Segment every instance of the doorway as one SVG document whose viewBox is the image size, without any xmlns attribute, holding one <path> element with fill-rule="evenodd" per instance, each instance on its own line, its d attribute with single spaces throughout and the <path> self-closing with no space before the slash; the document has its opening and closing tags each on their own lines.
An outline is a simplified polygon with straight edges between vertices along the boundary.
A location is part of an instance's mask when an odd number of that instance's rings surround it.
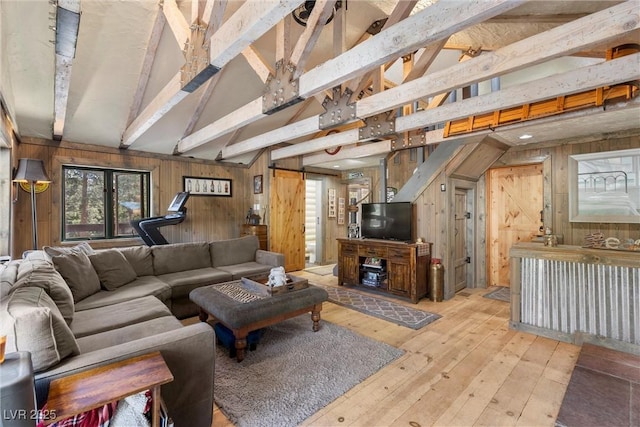
<svg viewBox="0 0 640 427">
<path fill-rule="evenodd" d="M 322 190 L 323 182 L 321 179 L 307 178 L 305 181 L 306 196 L 305 209 L 305 266 L 310 267 L 318 264 L 322 264 L 324 260 L 322 244 L 323 240 L 323 231 L 322 217 L 319 212 L 322 212 Z"/>
<path fill-rule="evenodd" d="M 497 168 L 489 170 L 487 176 L 488 205 L 487 236 L 487 286 L 510 286 L 510 259 L 509 252 L 512 245 L 519 242 L 531 241 L 543 229 L 544 193 L 543 163 Z"/>
<path fill-rule="evenodd" d="M 471 263 L 474 258 L 472 251 L 474 238 L 473 235 L 474 231 L 472 218 L 473 212 L 473 199 L 470 194 L 472 190 L 464 188 L 456 187 L 454 197 L 454 240 L 453 249 L 454 285 L 455 293 L 468 287 L 473 287 L 473 271 L 471 267 Z"/>
</svg>

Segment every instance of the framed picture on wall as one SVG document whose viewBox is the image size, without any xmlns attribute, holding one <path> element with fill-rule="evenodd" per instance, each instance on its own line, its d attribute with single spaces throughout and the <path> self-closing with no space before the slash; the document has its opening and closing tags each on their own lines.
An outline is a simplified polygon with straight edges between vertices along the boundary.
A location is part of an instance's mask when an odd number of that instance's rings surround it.
<svg viewBox="0 0 640 427">
<path fill-rule="evenodd" d="M 344 197 L 340 197 L 339 199 L 338 197 L 338 206 L 337 223 L 341 225 L 345 224 L 345 199 Z"/>
<path fill-rule="evenodd" d="M 263 175 L 255 175 L 253 179 L 253 194 L 262 194 L 263 190 Z"/>
<path fill-rule="evenodd" d="M 185 176 L 183 177 L 183 191 L 189 192 L 191 196 L 207 196 L 232 197 L 232 179 Z"/>
<path fill-rule="evenodd" d="M 331 187 L 328 191 L 328 217 L 331 218 L 335 218 L 337 209 L 336 202 L 336 189 Z"/>
</svg>

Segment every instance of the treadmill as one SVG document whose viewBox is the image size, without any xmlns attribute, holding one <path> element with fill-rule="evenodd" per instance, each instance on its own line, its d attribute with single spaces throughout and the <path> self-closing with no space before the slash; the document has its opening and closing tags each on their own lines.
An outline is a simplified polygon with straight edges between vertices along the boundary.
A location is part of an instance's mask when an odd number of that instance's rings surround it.
<svg viewBox="0 0 640 427">
<path fill-rule="evenodd" d="M 178 192 L 170 204 L 165 215 L 129 221 L 131 225 L 148 246 L 159 245 L 165 245 L 169 243 L 161 233 L 158 228 L 171 225 L 176 225 L 183 222 L 186 217 L 186 213 L 187 209 L 184 207 L 189 197 L 189 192 Z"/>
</svg>

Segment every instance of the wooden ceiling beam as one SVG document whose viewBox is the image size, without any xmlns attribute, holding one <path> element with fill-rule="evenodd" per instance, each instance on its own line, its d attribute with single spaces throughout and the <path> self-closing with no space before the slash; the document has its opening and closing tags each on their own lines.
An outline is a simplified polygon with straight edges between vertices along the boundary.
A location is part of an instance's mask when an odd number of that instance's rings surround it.
<svg viewBox="0 0 640 427">
<path fill-rule="evenodd" d="M 185 43 L 189 40 L 191 33 L 188 22 L 186 21 L 175 0 L 165 0 L 160 3 L 163 13 L 180 49 L 184 49 Z"/>
<path fill-rule="evenodd" d="M 141 71 L 138 79 L 138 83 L 133 97 L 133 101 L 131 105 L 127 125 L 131 124 L 136 117 L 138 115 L 144 94 L 146 90 L 150 75 L 152 66 L 154 62 L 162 32 L 166 23 L 166 19 L 164 14 L 162 11 L 158 10 L 156 14 L 156 18 L 153 25 L 150 37 L 145 50 L 145 54 Z"/>
<path fill-rule="evenodd" d="M 640 4 L 633 1 L 627 1 L 547 31 L 516 42 L 492 52 L 487 52 L 477 57 L 425 76 L 375 95 L 370 96 L 357 102 L 357 117 L 368 117 L 400 106 L 419 98 L 426 98 L 477 82 L 495 77 L 562 56 L 569 55 L 591 46 L 598 45 L 640 28 L 640 20 L 629 19 L 631 15 L 637 17 L 640 12 Z"/>
<path fill-rule="evenodd" d="M 523 4 L 525 1 L 484 0 L 471 2 L 439 2 L 401 21 L 351 49 L 343 55 L 329 60 L 301 76 L 299 83 L 299 96 L 305 98 L 318 91 L 331 88 L 344 81 L 354 78 L 363 72 L 384 64 L 403 55 L 410 53 L 424 46 L 445 38 L 468 27 Z"/>
<path fill-rule="evenodd" d="M 300 97 L 307 98 L 352 78 L 364 70 L 370 70 L 394 58 L 413 51 L 420 47 L 448 37 L 454 33 L 525 3 L 523 0 L 483 0 L 471 2 L 439 2 L 383 31 L 339 56 L 326 62 L 303 74 L 299 79 Z M 237 123 L 229 123 L 226 115 L 180 141 L 178 145 L 178 152 L 184 153 L 236 129 Z M 254 115 L 243 118 L 245 124 L 253 123 L 266 116 L 261 109 L 254 108 L 262 101 L 262 96 L 240 108 L 243 112 Z"/>
<path fill-rule="evenodd" d="M 228 2 L 227 0 L 207 0 L 202 15 L 202 20 L 208 26 L 205 35 L 205 40 L 209 40 L 216 31 L 220 28 Z"/>
<path fill-rule="evenodd" d="M 246 2 L 217 30 L 209 40 L 209 68 L 220 69 L 241 53 L 244 49 L 265 33 L 287 15 L 299 4 L 299 0 L 283 0 L 276 2 L 269 1 L 263 2 Z M 204 82 L 200 76 L 196 76 L 193 80 L 194 85 L 185 91 L 180 83 L 176 87 L 175 76 L 128 127 L 123 134 L 121 145 L 122 149 L 128 147 L 132 144 L 145 132 L 191 92 Z M 213 73 L 204 79 L 210 78 Z"/>
<path fill-rule="evenodd" d="M 640 79 L 640 53 L 638 53 L 559 74 L 513 86 L 483 95 L 470 98 L 429 110 L 420 111 L 411 115 L 396 118 L 396 132 L 402 132 L 426 127 L 442 122 L 459 119 L 517 106 L 555 98 L 559 96 L 566 95 Z"/>
<path fill-rule="evenodd" d="M 254 46 L 250 45 L 242 51 L 242 55 L 244 56 L 248 63 L 255 72 L 262 82 L 265 83 L 270 74 L 275 75 L 275 69 L 271 67 Z"/>
<path fill-rule="evenodd" d="M 412 0 L 408 1 L 399 1 L 396 5 L 383 26 L 381 30 L 388 28 L 393 25 L 408 17 L 415 6 L 418 0 Z M 356 97 L 364 89 L 363 86 L 367 87 L 372 78 L 372 74 L 375 70 L 368 72 L 361 76 L 346 83 L 346 87 L 350 89 Z"/>
<path fill-rule="evenodd" d="M 327 21 L 333 12 L 336 0 L 317 0 L 310 15 L 303 32 L 296 42 L 288 62 L 296 67 L 295 71 L 293 72 L 292 79 L 296 79 L 302 74 L 311 53 Z"/>
<path fill-rule="evenodd" d="M 59 0 L 56 9 L 56 17 L 55 62 L 54 95 L 53 140 L 62 140 L 64 131 L 71 78 L 73 62 L 75 55 L 76 46 L 79 28 L 80 14 L 80 0 Z"/>
<path fill-rule="evenodd" d="M 494 76 L 520 69 L 529 64 L 536 64 L 565 54 L 564 48 L 569 52 L 580 50 L 610 40 L 637 29 L 640 25 L 640 21 L 630 20 L 628 16 L 638 16 L 640 5 L 628 2 L 588 16 L 579 21 L 571 22 L 544 33 L 536 35 L 493 52 L 488 52 L 448 68 L 363 99 L 356 103 L 356 112 L 362 112 L 361 105 L 369 105 L 374 98 L 376 109 L 371 115 L 390 110 L 413 100 L 422 95 L 414 85 L 418 81 L 429 96 L 449 91 L 457 87 Z M 473 101 L 479 98 L 475 97 L 470 99 L 441 107 L 427 110 L 396 119 L 396 133 L 428 126 L 441 121 L 450 120 L 449 115 L 458 116 L 457 110 L 462 102 Z M 392 92 L 400 90 L 400 94 L 413 93 L 413 97 L 403 98 Z M 566 37 L 568 33 L 581 35 L 581 37 Z M 312 142 L 322 144 L 324 137 Z M 299 136 L 294 133 L 290 133 L 291 140 Z M 467 111 L 462 117 L 466 117 L 474 113 Z M 310 147 L 308 153 L 314 152 L 315 145 Z M 366 115 L 358 113 L 358 118 L 362 119 Z M 309 143 L 308 142 L 297 144 L 303 146 Z M 368 106 L 367 115 L 372 110 Z M 422 119 L 423 114 L 430 119 Z M 434 132 L 427 132 L 428 137 Z M 493 109 L 501 107 L 492 105 Z M 464 81 L 467 76 L 473 76 Z"/>
<path fill-rule="evenodd" d="M 348 159 L 354 159 L 389 153 L 391 150 L 391 140 L 384 140 L 376 142 L 357 145 L 356 144 L 342 147 L 342 148 L 338 153 L 331 155 L 323 151 L 318 152 L 313 154 L 305 155 L 302 160 L 302 166 L 312 166 L 317 164 Z"/>
</svg>

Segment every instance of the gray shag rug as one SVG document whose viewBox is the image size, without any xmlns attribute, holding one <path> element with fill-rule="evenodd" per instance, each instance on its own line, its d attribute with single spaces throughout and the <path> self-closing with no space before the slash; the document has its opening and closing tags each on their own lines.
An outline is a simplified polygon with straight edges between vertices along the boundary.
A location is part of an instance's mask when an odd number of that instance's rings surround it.
<svg viewBox="0 0 640 427">
<path fill-rule="evenodd" d="M 380 369 L 403 354 L 402 350 L 360 335 L 345 328 L 322 320 L 320 330 L 313 333 L 310 315 L 302 315 L 266 328 L 255 351 L 247 351 L 245 359 L 240 363 L 229 357 L 229 351 L 218 345 L 215 374 L 214 398 L 217 404 L 226 416 L 238 427 L 249 426 L 253 427 L 268 426 L 296 426 L 325 406 Z"/>
<path fill-rule="evenodd" d="M 508 302 L 510 302 L 510 287 L 496 286 L 496 289 L 484 295 L 482 295 L 486 298 L 498 300 Z"/>
</svg>

